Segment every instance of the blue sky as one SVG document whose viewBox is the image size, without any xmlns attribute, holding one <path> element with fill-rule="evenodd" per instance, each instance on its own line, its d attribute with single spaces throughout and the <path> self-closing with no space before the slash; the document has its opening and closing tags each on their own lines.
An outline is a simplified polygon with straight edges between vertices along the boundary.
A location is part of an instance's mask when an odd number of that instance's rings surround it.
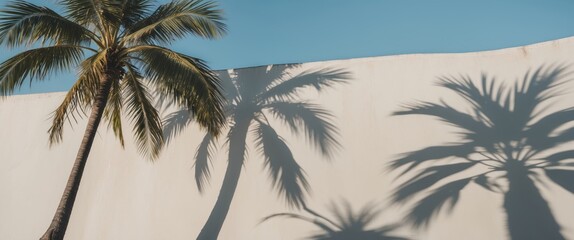
<svg viewBox="0 0 574 240">
<path fill-rule="evenodd" d="M 175 50 L 204 59 L 214 69 L 235 68 L 280 63 L 289 63 L 415 53 L 435 53 L 466 52 L 497 49 L 530 44 L 567 37 L 574 36 L 574 0 L 432 0 L 356 0 L 220 0 L 220 7 L 225 11 L 229 32 L 224 38 L 214 41 L 198 39 L 191 36 L 172 45 Z M 61 74 L 44 82 L 32 84 L 32 90 L 26 86 L 18 94 L 60 91 L 66 91 L 74 81 L 73 74 Z M 54 6 L 54 0 L 32 0 L 36 4 Z M 1 61 L 14 54 L 13 50 L 4 51 L 0 57 Z M 4 5 L 7 1 L 0 0 Z"/>
</svg>

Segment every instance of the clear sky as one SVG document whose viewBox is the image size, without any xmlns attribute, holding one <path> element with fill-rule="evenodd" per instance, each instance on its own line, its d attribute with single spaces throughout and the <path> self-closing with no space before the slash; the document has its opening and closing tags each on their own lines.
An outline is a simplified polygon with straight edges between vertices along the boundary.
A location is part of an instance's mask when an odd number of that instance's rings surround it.
<svg viewBox="0 0 574 240">
<path fill-rule="evenodd" d="M 191 36 L 173 45 L 175 50 L 204 59 L 214 69 L 235 68 L 280 63 L 294 63 L 325 60 L 414 53 L 435 53 L 466 52 L 506 48 L 574 36 L 574 0 L 372 0 L 219 0 L 220 7 L 224 10 L 229 31 L 224 38 L 214 41 L 202 40 Z M 25 87 L 17 93 L 31 93 L 65 91 L 72 85 L 74 78 L 72 74 L 54 76 L 46 82 L 34 83 L 31 89 Z M 54 6 L 55 0 L 31 0 L 36 4 Z M 16 52 L 3 48 L 0 60 L 4 60 Z M 0 0 L 4 6 L 7 1 Z"/>
</svg>

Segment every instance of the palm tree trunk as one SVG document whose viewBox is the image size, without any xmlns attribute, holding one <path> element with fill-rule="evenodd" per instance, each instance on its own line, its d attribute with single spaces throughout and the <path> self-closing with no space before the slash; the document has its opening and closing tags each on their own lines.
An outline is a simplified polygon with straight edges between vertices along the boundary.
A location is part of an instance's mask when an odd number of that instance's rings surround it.
<svg viewBox="0 0 574 240">
<path fill-rule="evenodd" d="M 560 232 L 560 227 L 552 214 L 548 204 L 539 191 L 525 169 L 519 169 L 516 171 L 508 171 L 509 189 L 504 198 L 504 206 L 507 216 L 507 225 L 511 239 L 516 240 L 538 240 L 542 239 L 549 240 L 561 240 L 565 239 Z"/>
<path fill-rule="evenodd" d="M 229 148 L 228 165 L 219 195 L 214 207 L 211 212 L 209 217 L 197 238 L 197 240 L 216 240 L 222 227 L 229 210 L 240 176 L 245 154 L 247 133 L 249 128 L 250 118 L 237 118 L 240 119 L 246 119 L 244 120 L 236 120 L 236 125 L 230 129 L 229 138 Z"/>
<path fill-rule="evenodd" d="M 75 200 L 80 184 L 82 176 L 93 142 L 107 102 L 112 81 L 109 77 L 102 82 L 96 96 L 84 135 L 75 161 L 59 204 L 55 214 L 49 227 L 40 240 L 63 240 L 71 214 Z"/>
</svg>

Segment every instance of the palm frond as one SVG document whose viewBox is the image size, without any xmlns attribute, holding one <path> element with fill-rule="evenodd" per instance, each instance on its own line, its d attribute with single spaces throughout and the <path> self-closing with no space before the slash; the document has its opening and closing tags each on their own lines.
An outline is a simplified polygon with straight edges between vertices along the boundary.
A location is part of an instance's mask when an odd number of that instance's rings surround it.
<svg viewBox="0 0 574 240">
<path fill-rule="evenodd" d="M 53 113 L 53 118 L 52 125 L 48 131 L 50 145 L 58 143 L 62 140 L 64 123 L 72 118 L 76 121 L 76 113 L 81 113 L 85 114 L 84 109 L 92 104 L 99 87 L 100 72 L 102 57 L 105 54 L 97 54 L 88 58 L 82 62 L 78 79 L 66 95 L 63 101 L 57 109 Z"/>
<path fill-rule="evenodd" d="M 273 102 L 262 107 L 268 109 L 273 115 L 289 125 L 292 131 L 298 134 L 303 133 L 311 143 L 318 147 L 321 153 L 325 156 L 329 157 L 333 155 L 336 149 L 340 148 L 340 144 L 337 140 L 338 130 L 333 122 L 333 118 L 332 114 L 325 110 L 314 104 L 299 102 Z"/>
<path fill-rule="evenodd" d="M 422 171 L 404 183 L 400 185 L 398 189 L 393 193 L 393 200 L 396 202 L 402 202 L 406 201 L 410 199 L 415 195 L 429 188 L 440 181 L 448 177 L 467 170 L 476 165 L 476 162 L 466 162 L 462 163 L 458 163 L 446 165 L 438 165 L 427 168 Z"/>
<path fill-rule="evenodd" d="M 150 8 L 152 5 L 153 0 L 122 0 L 122 5 L 121 22 L 125 27 L 126 31 L 130 31 L 134 24 L 140 21 L 146 17 L 150 15 Z"/>
<path fill-rule="evenodd" d="M 192 111 L 194 119 L 202 127 L 206 128 L 212 135 L 217 136 L 221 128 L 225 123 L 224 106 L 224 102 L 220 87 L 219 79 L 200 59 L 194 58 L 162 47 L 149 45 L 132 48 L 131 52 L 137 56 L 137 59 L 142 67 L 146 76 L 156 88 L 163 97 L 169 97 L 178 105 L 186 107 Z"/>
<path fill-rule="evenodd" d="M 223 22 L 222 12 L 214 2 L 205 2 L 201 0 L 181 1 L 176 0 L 158 7 L 156 11 L 149 16 L 134 24 L 123 40 L 128 43 L 144 43 L 149 44 L 170 43 L 175 40 L 182 38 L 187 34 L 193 34 L 200 37 L 209 38 L 217 38 L 223 35 L 226 30 L 226 26 Z"/>
<path fill-rule="evenodd" d="M 321 91 L 326 88 L 331 87 L 337 84 L 344 83 L 351 78 L 351 74 L 349 72 L 339 69 L 319 69 L 321 70 L 309 71 L 305 71 L 291 78 L 285 79 L 261 94 L 258 98 L 263 102 L 267 102 L 275 100 L 293 100 L 297 95 L 301 89 L 308 87 L 314 87 L 317 91 Z"/>
<path fill-rule="evenodd" d="M 157 158 L 163 145 L 164 141 L 162 129 L 161 120 L 155 108 L 151 102 L 147 87 L 141 83 L 142 76 L 132 67 L 128 67 L 128 72 L 124 81 L 122 81 L 126 96 L 124 98 L 126 102 L 125 104 L 127 108 L 128 116 L 132 119 L 133 129 L 139 149 L 142 153 L 149 155 L 153 159 Z"/>
<path fill-rule="evenodd" d="M 73 45 L 87 42 L 93 34 L 80 25 L 65 18 L 47 7 L 42 7 L 23 1 L 13 1 L 0 11 L 0 44 L 6 44 L 11 47 L 18 46 L 24 44 L 30 45 L 38 41 L 44 42 L 49 41 L 58 44 L 69 44 Z"/>
<path fill-rule="evenodd" d="M 215 140 L 209 133 L 204 136 L 202 141 L 198 147 L 196 151 L 194 167 L 195 169 L 195 178 L 197 187 L 200 192 L 203 192 L 205 184 L 209 183 L 210 173 L 210 165 L 211 159 L 216 150 Z"/>
<path fill-rule="evenodd" d="M 471 178 L 465 178 L 448 183 L 440 187 L 416 203 L 408 215 L 408 220 L 412 222 L 415 227 L 426 227 L 434 216 L 438 215 L 441 209 L 446 205 L 450 211 L 457 203 L 461 190 L 470 182 Z"/>
<path fill-rule="evenodd" d="M 545 169 L 545 173 L 552 181 L 571 193 L 574 194 L 574 168 L 570 168 L 572 169 Z"/>
<path fill-rule="evenodd" d="M 107 33 L 110 30 L 109 26 L 115 25 L 117 26 L 121 19 L 121 1 L 113 0 L 59 0 L 59 2 L 65 6 L 67 17 L 79 24 L 86 26 L 94 26 L 99 30 L 101 34 Z"/>
<path fill-rule="evenodd" d="M 113 81 L 108 98 L 107 104 L 104 110 L 103 117 L 108 120 L 108 125 L 113 131 L 115 135 L 119 140 L 122 147 L 125 145 L 122 128 L 121 114 L 122 106 L 122 90 L 119 81 Z"/>
<path fill-rule="evenodd" d="M 265 166 L 269 169 L 274 185 L 278 190 L 280 194 L 284 196 L 290 206 L 299 207 L 303 205 L 305 200 L 304 195 L 309 187 L 303 171 L 299 165 L 295 160 L 292 153 L 287 145 L 284 141 L 275 131 L 272 127 L 261 122 L 260 122 L 254 132 L 255 134 L 256 144 L 265 161 Z"/>
<path fill-rule="evenodd" d="M 29 78 L 31 83 L 33 79 L 42 80 L 52 72 L 57 72 L 68 69 L 76 64 L 80 63 L 83 53 L 82 49 L 76 46 L 70 45 L 58 45 L 60 46 L 43 47 L 25 51 L 10 58 L 0 64 L 0 96 L 11 94 L 17 88 L 21 87 L 25 79 Z"/>
</svg>

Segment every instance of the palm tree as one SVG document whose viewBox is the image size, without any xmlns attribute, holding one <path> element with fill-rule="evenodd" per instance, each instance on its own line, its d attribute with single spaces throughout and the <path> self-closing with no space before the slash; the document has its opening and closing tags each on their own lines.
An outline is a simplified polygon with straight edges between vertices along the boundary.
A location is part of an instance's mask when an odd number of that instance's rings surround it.
<svg viewBox="0 0 574 240">
<path fill-rule="evenodd" d="M 219 80 L 201 60 L 169 49 L 163 46 L 190 34 L 206 38 L 219 38 L 225 31 L 220 10 L 211 2 L 177 0 L 160 6 L 153 10 L 152 0 L 59 0 L 66 12 L 63 16 L 48 8 L 18 0 L 9 3 L 0 13 L 0 42 L 11 47 L 25 45 L 38 47 L 18 54 L 0 64 L 0 95 L 8 95 L 27 81 L 44 80 L 53 72 L 59 72 L 78 66 L 77 80 L 54 113 L 52 126 L 49 131 L 51 145 L 62 140 L 64 122 L 73 119 L 87 108 L 91 110 L 83 139 L 61 200 L 51 224 L 41 239 L 63 239 L 87 159 L 102 116 L 106 119 L 123 146 L 121 113 L 124 108 L 132 122 L 134 134 L 140 151 L 153 159 L 157 157 L 164 141 L 160 117 L 152 102 L 149 88 L 153 87 L 161 96 L 190 109 L 201 126 L 205 128 L 212 134 L 217 134 L 224 121 L 222 95 L 219 89 Z"/>
<path fill-rule="evenodd" d="M 314 71 L 306 71 L 294 76 L 289 75 L 288 70 L 296 68 L 298 65 L 291 64 L 266 67 L 251 68 L 220 75 L 227 101 L 226 112 L 230 127 L 227 134 L 227 142 L 229 146 L 228 166 L 218 198 L 208 219 L 197 239 L 216 239 L 220 231 L 229 209 L 235 192 L 245 158 L 247 137 L 250 127 L 253 133 L 258 150 L 264 158 L 264 164 L 268 169 L 274 185 L 290 206 L 299 207 L 304 201 L 304 194 L 308 187 L 304 174 L 283 138 L 278 135 L 267 119 L 276 117 L 288 125 L 293 132 L 304 134 L 320 151 L 324 156 L 329 157 L 338 144 L 336 137 L 336 127 L 330 122 L 331 114 L 317 105 L 298 100 L 300 90 L 312 86 L 319 92 L 347 79 L 349 74 L 340 70 L 326 69 Z M 198 189 L 202 192 L 210 176 L 209 161 L 214 149 L 215 141 L 208 132 L 203 139 L 197 150 L 195 158 L 195 178 Z M 173 113 L 167 117 L 166 130 L 172 137 L 190 121 L 185 121 L 186 111 Z"/>
<path fill-rule="evenodd" d="M 358 212 L 354 212 L 351 206 L 347 201 L 342 201 L 342 207 L 332 203 L 331 210 L 336 220 L 334 221 L 323 216 L 304 206 L 305 211 L 311 216 L 306 216 L 302 214 L 288 213 L 282 213 L 274 214 L 264 218 L 262 222 L 273 218 L 280 217 L 299 219 L 313 224 L 322 230 L 321 232 L 311 236 L 307 239 L 318 240 L 347 240 L 351 239 L 372 240 L 408 240 L 406 238 L 390 235 L 400 226 L 396 225 L 389 225 L 376 228 L 370 228 L 376 218 L 381 214 L 381 210 L 376 208 L 373 204 L 367 204 Z"/>
<path fill-rule="evenodd" d="M 404 168 L 403 174 L 419 168 L 420 171 L 400 185 L 394 194 L 394 201 L 401 203 L 411 200 L 414 196 L 423 195 L 421 199 L 414 204 L 407 218 L 417 227 L 427 226 L 433 216 L 437 215 L 443 207 L 453 209 L 461 191 L 472 182 L 491 192 L 503 195 L 508 230 L 511 239 L 564 239 L 560 232 L 560 226 L 555 219 L 545 198 L 541 195 L 539 188 L 552 182 L 574 194 L 574 150 L 568 150 L 566 143 L 574 140 L 574 128 L 568 124 L 574 121 L 574 108 L 553 111 L 549 110 L 553 101 L 563 90 L 566 75 L 564 67 L 545 68 L 541 67 L 531 74 L 527 73 L 522 80 L 508 87 L 492 78 L 483 75 L 478 86 L 469 77 L 453 78 L 442 78 L 439 85 L 457 93 L 469 104 L 468 111 L 459 110 L 444 102 L 438 103 L 424 102 L 412 105 L 394 113 L 396 115 L 423 115 L 435 117 L 457 129 L 458 142 L 432 146 L 405 154 L 391 163 L 391 169 Z"/>
</svg>

